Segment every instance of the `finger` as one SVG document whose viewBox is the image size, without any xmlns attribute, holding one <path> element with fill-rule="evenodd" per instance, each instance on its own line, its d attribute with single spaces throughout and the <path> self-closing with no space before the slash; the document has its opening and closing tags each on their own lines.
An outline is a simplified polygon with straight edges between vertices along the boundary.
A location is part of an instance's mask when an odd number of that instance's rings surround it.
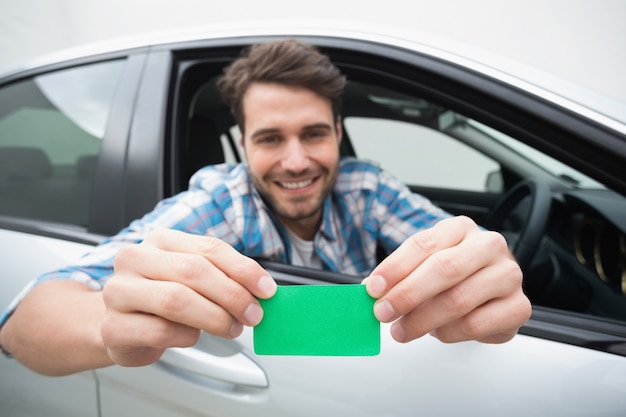
<svg viewBox="0 0 626 417">
<path fill-rule="evenodd" d="M 110 357 L 117 364 L 125 366 L 144 366 L 157 361 L 165 349 L 171 347 L 189 347 L 196 344 L 200 336 L 200 330 L 177 323 L 172 322 L 157 316 L 141 313 L 124 314 L 108 311 L 101 324 L 101 336 Z"/>
<path fill-rule="evenodd" d="M 500 262 L 499 272 L 510 273 L 518 266 L 507 256 L 508 249 L 503 238 L 495 232 L 476 232 L 456 246 L 439 251 L 429 257 L 421 265 L 393 287 L 381 298 L 375 304 L 374 311 L 380 321 L 391 321 L 413 310 L 419 305 L 456 286 L 475 274 L 481 277 L 480 271 L 491 266 L 493 262 Z M 462 285 L 459 289 L 467 288 Z"/>
<path fill-rule="evenodd" d="M 258 298 L 269 298 L 275 294 L 277 286 L 275 282 L 265 270 L 254 260 L 242 254 L 225 242 L 219 239 L 205 236 L 195 235 L 169 229 L 159 229 L 149 235 L 145 242 L 166 251 L 196 254 L 201 256 L 208 260 L 227 276 L 242 285 Z"/>
<path fill-rule="evenodd" d="M 203 298 L 219 306 L 242 323 L 251 326 L 258 324 L 262 318 L 262 310 L 258 301 L 246 288 L 226 275 L 207 259 L 199 255 L 179 252 L 164 251 L 153 246 L 145 246 L 131 245 L 120 250 L 115 261 L 115 271 L 138 269 L 137 275 L 149 278 L 154 281 L 177 282 L 183 285 L 165 287 L 160 291 L 171 290 L 171 293 L 152 294 L 156 287 L 129 290 L 126 294 L 151 294 L 161 299 L 168 300 L 172 303 L 189 301 L 193 298 L 197 298 L 196 304 Z M 138 304 L 139 300 L 134 298 L 126 300 L 133 305 Z M 187 309 L 186 313 L 196 317 L 192 310 Z M 182 295 L 186 288 L 190 289 L 188 294 Z M 199 297 L 193 297 L 191 292 L 197 293 Z M 157 310 L 152 313 L 158 314 Z"/>
<path fill-rule="evenodd" d="M 478 231 L 477 226 L 469 219 L 463 216 L 459 216 L 441 221 L 431 228 L 414 234 L 404 242 L 372 271 L 366 282 L 367 291 L 373 298 L 380 298 L 391 288 L 406 277 L 432 255 L 437 252 L 457 245 L 472 231 Z"/>
<path fill-rule="evenodd" d="M 450 343 L 471 340 L 476 340 L 486 343 L 503 343 L 513 338 L 519 329 L 529 318 L 532 310 L 529 300 L 520 292 L 505 298 L 495 299 L 457 320 L 429 332 L 443 342 Z"/>
<path fill-rule="evenodd" d="M 122 314 L 131 314 L 139 312 L 161 317 L 169 322 L 180 324 L 192 328 L 201 329 L 209 333 L 219 336 L 229 338 L 237 337 L 241 332 L 241 324 L 223 307 L 207 299 L 188 287 L 179 283 L 167 281 L 158 281 L 128 278 L 115 278 L 110 279 L 105 288 L 104 297 L 108 309 Z M 258 309 L 262 318 L 262 311 L 259 305 Z"/>
<path fill-rule="evenodd" d="M 399 341 L 409 341 L 420 337 L 450 323 L 460 322 L 474 311 L 493 300 L 509 297 L 521 289 L 521 273 L 514 261 L 508 262 L 509 271 L 505 266 L 500 265 L 482 269 L 467 279 L 421 304 L 398 320 L 392 327 L 392 335 Z M 483 335 L 493 333 L 488 329 L 477 329 L 477 331 L 484 331 Z"/>
</svg>

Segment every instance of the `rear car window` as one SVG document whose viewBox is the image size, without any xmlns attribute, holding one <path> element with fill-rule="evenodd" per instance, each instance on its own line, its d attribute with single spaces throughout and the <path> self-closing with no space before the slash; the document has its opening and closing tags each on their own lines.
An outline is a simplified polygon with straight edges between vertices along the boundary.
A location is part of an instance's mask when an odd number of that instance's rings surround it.
<svg viewBox="0 0 626 417">
<path fill-rule="evenodd" d="M 87 226 L 89 207 L 98 158 L 112 103 L 122 72 L 124 61 L 111 61 L 48 73 L 0 87 L 0 215 Z"/>
</svg>

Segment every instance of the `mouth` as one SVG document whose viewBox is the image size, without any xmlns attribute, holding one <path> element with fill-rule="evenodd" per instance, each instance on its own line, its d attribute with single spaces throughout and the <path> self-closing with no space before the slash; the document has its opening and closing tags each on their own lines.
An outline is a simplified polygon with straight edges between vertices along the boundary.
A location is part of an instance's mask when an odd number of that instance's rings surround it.
<svg viewBox="0 0 626 417">
<path fill-rule="evenodd" d="M 277 181 L 276 184 L 277 184 L 282 188 L 289 190 L 295 190 L 307 188 L 315 182 L 317 178 L 311 178 L 311 179 L 296 181 Z"/>
</svg>

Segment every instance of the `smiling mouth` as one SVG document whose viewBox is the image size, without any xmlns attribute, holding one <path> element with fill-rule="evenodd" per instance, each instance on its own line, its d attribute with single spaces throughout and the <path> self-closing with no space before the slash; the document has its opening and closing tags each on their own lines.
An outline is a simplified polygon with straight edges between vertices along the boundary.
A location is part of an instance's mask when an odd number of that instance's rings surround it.
<svg viewBox="0 0 626 417">
<path fill-rule="evenodd" d="M 291 190 L 299 189 L 308 187 L 309 186 L 315 181 L 315 178 L 312 179 L 304 180 L 300 181 L 286 182 L 279 181 L 281 182 L 277 182 L 277 183 L 280 187 Z"/>
</svg>

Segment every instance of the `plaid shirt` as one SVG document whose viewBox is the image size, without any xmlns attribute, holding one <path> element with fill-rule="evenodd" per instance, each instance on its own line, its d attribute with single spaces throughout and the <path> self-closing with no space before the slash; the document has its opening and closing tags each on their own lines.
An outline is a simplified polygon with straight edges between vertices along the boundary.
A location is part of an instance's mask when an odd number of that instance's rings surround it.
<svg viewBox="0 0 626 417">
<path fill-rule="evenodd" d="M 157 228 L 171 228 L 195 234 L 216 237 L 226 242 L 245 255 L 286 263 L 291 260 L 291 248 L 285 229 L 274 217 L 252 184 L 244 164 L 232 165 L 223 164 L 202 168 L 191 178 L 189 190 L 162 201 L 152 211 L 100 245 L 73 265 L 41 276 L 22 292 L 0 319 L 0 326 L 26 292 L 36 284 L 49 279 L 71 279 L 83 282 L 95 289 L 101 289 L 113 271 L 113 259 L 119 248 L 128 244 L 141 242 L 148 233 Z M 365 276 L 376 266 L 377 245 L 381 245 L 387 252 L 393 251 L 407 238 L 421 229 L 427 228 L 448 215 L 421 196 L 414 194 L 401 182 L 375 164 L 345 157 L 340 163 L 336 185 L 324 202 L 323 219 L 314 240 L 314 247 L 326 270 Z"/>
</svg>

